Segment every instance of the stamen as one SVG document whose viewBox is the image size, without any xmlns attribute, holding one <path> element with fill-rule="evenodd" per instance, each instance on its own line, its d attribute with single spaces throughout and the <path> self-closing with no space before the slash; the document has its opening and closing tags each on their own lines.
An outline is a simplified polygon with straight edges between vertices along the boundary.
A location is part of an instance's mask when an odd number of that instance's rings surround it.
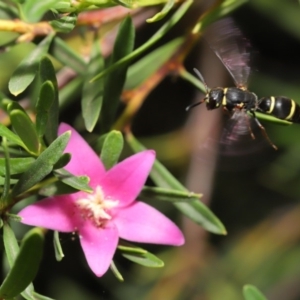
<svg viewBox="0 0 300 300">
<path fill-rule="evenodd" d="M 76 204 L 80 210 L 82 218 L 91 220 L 96 226 L 100 226 L 108 220 L 112 218 L 110 214 L 110 210 L 118 205 L 119 201 L 117 200 L 109 200 L 104 198 L 103 192 L 100 186 L 97 186 L 95 193 L 93 195 L 89 195 L 85 198 L 77 199 Z"/>
</svg>

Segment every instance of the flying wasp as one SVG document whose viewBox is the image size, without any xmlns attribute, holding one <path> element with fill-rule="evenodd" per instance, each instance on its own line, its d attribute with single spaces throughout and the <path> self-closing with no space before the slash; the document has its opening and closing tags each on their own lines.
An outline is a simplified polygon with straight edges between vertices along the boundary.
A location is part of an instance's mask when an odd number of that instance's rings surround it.
<svg viewBox="0 0 300 300">
<path fill-rule="evenodd" d="M 246 120 L 248 131 L 253 139 L 255 138 L 251 128 L 248 113 L 252 116 L 255 122 L 261 130 L 263 134 L 273 148 L 277 150 L 277 148 L 272 142 L 268 136 L 264 127 L 257 118 L 256 111 L 271 115 L 279 119 L 300 123 L 300 106 L 292 99 L 282 96 L 277 96 L 265 97 L 258 99 L 257 95 L 247 89 L 247 84 L 250 73 L 250 44 L 243 36 L 240 30 L 236 27 L 231 19 L 227 18 L 219 21 L 213 25 L 214 35 L 209 35 L 209 44 L 214 52 L 224 65 L 229 72 L 235 83 L 236 87 L 221 87 L 209 88 L 200 72 L 196 68 L 194 70 L 205 87 L 206 93 L 205 97 L 200 101 L 187 107 L 188 110 L 204 102 L 208 110 L 210 110 L 222 107 L 231 114 L 233 119 L 237 120 L 243 118 Z"/>
</svg>

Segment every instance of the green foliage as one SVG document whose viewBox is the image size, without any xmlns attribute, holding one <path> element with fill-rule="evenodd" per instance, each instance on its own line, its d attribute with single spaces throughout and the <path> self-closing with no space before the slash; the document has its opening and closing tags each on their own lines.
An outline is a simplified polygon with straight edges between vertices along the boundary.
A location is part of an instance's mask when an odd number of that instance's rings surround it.
<svg viewBox="0 0 300 300">
<path fill-rule="evenodd" d="M 83 118 L 85 122 L 86 129 L 91 132 L 94 128 L 98 120 L 100 113 L 103 101 L 103 96 L 104 84 L 103 80 L 96 82 L 90 83 L 90 79 L 92 78 L 104 68 L 104 62 L 101 53 L 99 45 L 99 41 L 96 36 L 91 52 L 90 59 L 89 63 L 87 67 L 87 76 L 86 76 L 83 84 L 81 104 Z"/>
<path fill-rule="evenodd" d="M 0 294 L 2 298 L 12 298 L 22 293 L 23 298 L 30 300 L 34 299 L 34 289 L 31 283 L 37 273 L 40 261 L 42 259 L 43 249 L 43 237 L 42 230 L 37 228 L 30 230 L 23 238 L 20 249 L 13 232 L 8 224 L 4 224 L 4 234 L 3 239 L 6 253 L 11 269 L 0 287 Z"/>
<path fill-rule="evenodd" d="M 245 285 L 243 288 L 243 292 L 245 300 L 267 300 L 267 299 L 255 286 L 251 285 Z"/>
<path fill-rule="evenodd" d="M 118 161 L 121 153 L 123 149 L 123 145 L 124 143 L 122 134 L 118 131 L 112 131 L 107 134 L 103 143 L 101 154 L 100 158 L 104 165 L 106 169 L 109 169 L 115 165 Z"/>
<path fill-rule="evenodd" d="M 126 79 L 126 75 L 128 67 L 128 62 L 126 62 L 107 75 L 104 81 L 105 88 L 103 98 L 103 112 L 101 122 L 103 132 L 108 131 L 112 125 L 115 119 L 116 115 L 116 111 L 118 107 L 121 94 Z M 135 34 L 133 25 L 130 17 L 127 17 L 121 24 L 116 39 L 111 57 L 109 63 L 110 66 L 115 64 L 118 61 L 129 55 L 133 52 Z"/>
<path fill-rule="evenodd" d="M 44 39 L 36 48 L 36 49 L 31 52 L 28 57 L 25 57 L 14 72 L 9 82 L 9 89 L 12 94 L 16 96 L 23 92 L 32 82 L 37 74 L 39 66 L 40 61 L 47 53 L 51 42 L 53 38 L 53 35 L 50 35 Z"/>
<path fill-rule="evenodd" d="M 184 214 L 195 222 L 202 226 L 207 230 L 214 233 L 219 234 L 226 234 L 226 230 L 224 226 L 218 218 L 201 202 L 197 200 L 186 202 L 178 203 L 180 202 L 174 202 L 174 205 Z M 152 179 L 158 187 L 172 189 L 177 190 L 183 192 L 189 193 L 186 189 L 158 160 L 156 160 L 153 167 L 152 171 L 150 175 Z M 134 151 L 137 152 L 144 150 L 144 146 L 139 143 L 132 135 L 128 136 L 127 141 Z"/>
<path fill-rule="evenodd" d="M 58 137 L 59 122 L 68 122 L 78 129 L 86 140 L 92 143 L 107 171 L 131 151 L 138 152 L 148 148 L 155 148 L 157 155 L 150 177 L 137 198 L 154 205 L 180 224 L 183 215 L 190 220 L 183 222 L 187 245 L 178 250 L 168 249 L 156 256 L 161 247 L 152 247 L 151 252 L 120 240 L 111 270 L 118 280 L 130 282 L 120 287 L 109 276 L 101 278 L 101 288 L 115 299 L 149 299 L 154 296 L 159 299 L 222 299 L 241 300 L 241 286 L 245 300 L 267 300 L 255 286 L 243 284 L 252 282 L 272 295 L 285 290 L 285 300 L 291 300 L 289 288 L 295 278 L 299 277 L 299 247 L 300 209 L 298 203 L 300 193 L 299 130 L 296 125 L 264 113 L 257 113 L 263 124 L 269 124 L 267 132 L 280 150 L 275 154 L 262 155 L 261 133 L 255 133 L 258 143 L 246 150 L 255 154 L 243 157 L 239 162 L 235 161 L 239 154 L 234 147 L 228 151 L 230 158 L 223 155 L 217 160 L 215 150 L 191 136 L 194 129 L 202 136 L 210 133 L 202 115 L 203 125 L 182 127 L 184 117 L 188 117 L 183 108 L 193 101 L 187 98 L 197 90 L 206 93 L 206 86 L 191 73 L 194 66 L 205 73 L 214 72 L 209 84 L 220 84 L 212 80 L 220 77 L 211 60 L 203 56 L 205 51 L 192 51 L 208 26 L 219 19 L 232 14 L 253 34 L 257 27 L 261 30 L 260 42 L 270 21 L 274 23 L 272 53 L 263 53 L 269 62 L 281 52 L 283 56 L 291 56 L 299 43 L 299 3 L 277 0 L 271 1 L 221 0 L 206 8 L 199 7 L 199 1 L 149 0 L 44 0 L 0 0 L 0 65 L 2 72 L 0 98 L 0 192 L 0 227 L 3 231 L 4 254 L 9 266 L 3 273 L 5 277 L 0 287 L 0 299 L 15 299 L 20 295 L 27 300 L 52 300 L 35 292 L 32 282 L 38 271 L 43 256 L 44 230 L 35 227 L 17 242 L 24 233 L 17 212 L 19 208 L 43 198 L 80 192 L 93 193 L 89 176 L 76 176 L 64 169 L 73 157 L 64 152 L 71 134 L 67 132 Z M 299 101 L 298 71 L 282 61 L 270 69 L 275 75 L 253 72 L 250 90 L 260 95 L 286 95 Z M 53 275 L 52 267 L 40 275 L 45 282 L 49 282 L 50 289 L 56 299 L 65 299 L 64 290 L 71 299 L 98 299 L 99 295 L 88 294 L 81 288 L 84 284 L 62 274 Z M 55 231 L 53 241 L 56 260 L 61 261 L 64 257 L 62 246 L 73 241 Z M 239 167 L 247 161 L 253 169 L 255 164 L 259 165 L 255 172 L 242 171 L 238 173 L 213 170 L 216 161 L 217 168 L 229 161 L 230 168 Z M 192 174 L 191 170 L 196 159 L 207 172 L 207 176 Z M 201 188 L 194 193 L 183 186 L 192 176 Z M 214 238 L 212 243 L 204 237 L 203 230 L 220 235 L 227 235 L 227 228 L 231 236 Z M 145 12 L 141 8 L 154 5 L 157 13 Z M 206 156 L 199 159 L 195 153 L 200 149 L 205 149 Z M 187 82 L 175 96 L 172 89 L 182 85 L 182 79 Z M 274 204 L 280 202 L 275 215 L 270 215 Z M 30 53 L 25 42 L 31 42 L 35 47 Z M 205 203 L 211 196 L 213 200 L 213 209 Z M 214 184 L 210 182 L 213 172 L 217 175 Z M 190 168 L 187 161 L 189 156 L 194 156 Z M 164 266 L 166 270 L 158 273 L 156 269 Z M 245 17 L 245 10 L 252 16 L 249 20 Z M 214 214 L 215 208 L 224 223 Z M 179 119 L 175 126 L 171 124 L 173 119 Z M 53 260 L 45 257 L 45 265 Z M 164 89 L 166 81 L 172 88 Z M 128 268 L 128 263 L 140 266 Z M 281 45 L 281 34 L 286 39 Z M 295 53 L 293 58 L 296 66 L 297 57 Z M 199 65 L 192 59 L 195 54 Z M 150 106 L 157 102 L 154 111 Z M 252 17 L 253 10 L 259 18 Z M 172 203 L 178 210 L 170 209 Z M 213 127 L 218 130 L 217 121 Z M 237 9 L 248 2 L 242 9 Z"/>
</svg>

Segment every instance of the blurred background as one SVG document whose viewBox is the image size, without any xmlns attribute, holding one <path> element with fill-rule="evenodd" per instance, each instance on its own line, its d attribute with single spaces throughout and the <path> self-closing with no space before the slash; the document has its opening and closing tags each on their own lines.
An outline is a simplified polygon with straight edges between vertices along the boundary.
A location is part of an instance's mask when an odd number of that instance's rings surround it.
<svg viewBox="0 0 300 300">
<path fill-rule="evenodd" d="M 240 141 L 225 148 L 220 141 L 228 120 L 222 110 L 207 111 L 204 104 L 186 113 L 185 107 L 205 97 L 195 87 L 174 74 L 164 79 L 148 96 L 135 118 L 132 127 L 133 133 L 149 148 L 156 149 L 159 160 L 185 185 L 192 191 L 204 194 L 203 200 L 221 220 L 227 228 L 228 236 L 211 235 L 184 217 L 170 205 L 163 203 L 151 203 L 173 218 L 182 226 L 187 240 L 185 245 L 179 249 L 164 247 L 146 246 L 166 262 L 164 269 L 150 269 L 130 263 L 117 255 L 115 261 L 126 282 L 120 284 L 109 271 L 103 278 L 96 278 L 87 267 L 77 239 L 70 235 L 61 235 L 65 257 L 62 262 L 56 262 L 52 245 L 52 235 L 48 233 L 44 259 L 35 283 L 36 291 L 56 299 L 103 299 L 108 300 L 131 299 L 163 299 L 228 300 L 242 299 L 242 287 L 246 284 L 255 284 L 270 300 L 296 300 L 300 298 L 300 125 L 282 126 L 262 121 L 271 140 L 279 148 L 276 152 L 258 130 L 254 128 L 255 140 Z M 254 57 L 248 88 L 260 97 L 285 95 L 300 103 L 300 3 L 295 0 L 251 0 L 236 10 L 231 16 L 252 45 Z M 203 38 L 194 47 L 185 61 L 185 69 L 191 73 L 195 67 L 201 71 L 209 87 L 222 86 L 235 86 L 232 78 Z M 32 51 L 33 45 L 16 45 L 10 52 L 0 53 L 0 69 L 8 72 L 0 72 L 0 84 L 3 91 L 7 90 L 8 78 L 25 54 Z M 196 1 L 184 17 L 157 46 L 162 45 L 173 38 L 184 34 L 212 1 Z M 164 20 L 150 25 L 141 21 L 137 28 L 136 47 L 142 44 L 163 24 Z M 66 103 L 60 119 L 73 124 L 82 124 L 77 115 L 81 106 L 73 103 L 70 107 Z M 71 34 L 67 39 L 83 55 L 86 45 L 85 39 Z"/>
</svg>

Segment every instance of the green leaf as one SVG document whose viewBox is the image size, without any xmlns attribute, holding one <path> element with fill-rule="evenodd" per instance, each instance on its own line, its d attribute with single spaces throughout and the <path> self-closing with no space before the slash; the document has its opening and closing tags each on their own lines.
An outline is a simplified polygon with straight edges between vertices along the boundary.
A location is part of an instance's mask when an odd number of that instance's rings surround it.
<svg viewBox="0 0 300 300">
<path fill-rule="evenodd" d="M 13 198 L 18 195 L 24 192 L 36 184 L 52 171 L 55 164 L 61 157 L 66 146 L 69 140 L 71 133 L 68 131 L 61 135 L 43 152 L 41 154 L 35 161 L 28 170 L 25 171 L 21 176 L 18 182 L 14 187 L 11 193 L 11 197 Z"/>
<path fill-rule="evenodd" d="M 10 141 L 20 146 L 26 150 L 28 150 L 26 146 L 20 138 L 5 126 L 4 125 L 0 123 L 0 136 L 7 138 Z"/>
<path fill-rule="evenodd" d="M 21 173 L 27 170 L 34 161 L 34 159 L 30 157 L 26 157 L 28 158 L 11 158 L 9 159 L 10 169 L 10 174 L 12 175 Z M 5 175 L 5 158 L 0 158 L 0 175 Z"/>
<path fill-rule="evenodd" d="M 43 16 L 44 14 L 52 8 L 57 1 L 58 0 L 45 0 L 41 1 L 33 0 L 26 0 L 22 6 L 21 5 L 22 10 L 22 14 L 25 21 L 35 23 L 33 22 L 38 22 Z"/>
<path fill-rule="evenodd" d="M 42 85 L 41 88 L 39 98 L 36 105 L 36 125 L 38 136 L 41 138 L 44 134 L 45 133 L 48 120 L 49 112 L 50 108 L 52 105 L 54 101 L 55 96 L 55 92 L 53 84 L 49 81 L 45 81 Z"/>
<path fill-rule="evenodd" d="M 180 77 L 189 82 L 201 91 L 201 92 L 206 93 L 206 88 L 204 84 L 195 76 L 188 72 L 183 68 L 181 68 L 179 73 Z"/>
<path fill-rule="evenodd" d="M 19 251 L 19 248 L 18 243 L 13 231 L 7 223 L 4 223 L 3 230 L 3 238 L 5 250 L 8 262 L 10 266 L 12 266 L 16 258 Z"/>
<path fill-rule="evenodd" d="M 207 230 L 213 233 L 218 234 L 226 234 L 226 230 L 224 226 L 219 219 L 215 216 L 211 210 L 200 201 L 197 200 L 186 203 L 185 202 L 179 203 L 177 202 L 173 204 L 184 214 L 196 223 L 200 225 Z M 173 189 L 179 191 L 188 192 L 186 188 L 161 164 L 158 160 L 156 160 L 151 171 L 150 176 L 151 178 L 158 187 Z M 127 134 L 126 138 L 129 145 L 136 153 L 145 149 L 143 145 L 138 142 L 132 134 Z"/>
<path fill-rule="evenodd" d="M 196 194 L 192 192 L 184 191 L 180 191 L 169 189 L 157 187 L 152 187 L 144 186 L 139 196 L 139 199 L 145 200 L 149 200 L 153 199 L 172 202 L 191 202 L 197 200 L 199 200 L 202 196 L 202 194 Z"/>
<path fill-rule="evenodd" d="M 108 75 L 105 79 L 105 86 L 103 99 L 103 103 L 101 123 L 102 132 L 108 131 L 114 122 L 117 110 L 120 103 L 120 99 L 122 91 L 126 78 L 127 71 L 128 67 L 128 63 L 124 63 L 116 69 L 110 73 Z M 135 33 L 131 18 L 129 16 L 121 23 L 116 40 L 114 46 L 113 53 L 110 61 L 110 65 L 111 65 L 133 52 L 134 44 Z"/>
<path fill-rule="evenodd" d="M 244 299 L 247 300 L 267 300 L 267 299 L 255 286 L 251 285 L 246 285 L 243 287 L 243 291 Z"/>
<path fill-rule="evenodd" d="M 33 80 L 38 72 L 39 64 L 40 59 L 47 54 L 50 45 L 52 41 L 54 35 L 50 34 L 25 58 L 21 62 L 15 71 L 10 79 L 9 84 L 9 90 L 12 94 L 16 96 L 23 92 L 30 84 Z"/>
<path fill-rule="evenodd" d="M 68 33 L 73 30 L 75 26 L 77 21 L 78 15 L 77 13 L 70 13 L 72 14 L 65 15 L 60 18 L 49 22 L 50 24 L 56 32 Z"/>
<path fill-rule="evenodd" d="M 99 117 L 102 105 L 103 98 L 104 82 L 103 80 L 96 82 L 91 83 L 90 79 L 102 70 L 104 66 L 104 61 L 100 49 L 99 44 L 100 44 L 98 39 L 95 39 L 92 48 L 90 59 L 88 66 L 87 72 L 83 86 L 81 104 L 83 117 L 86 129 L 90 132 L 94 129 Z"/>
<path fill-rule="evenodd" d="M 35 292 L 33 292 L 33 296 L 32 300 L 55 300 L 55 299 L 45 296 Z"/>
<path fill-rule="evenodd" d="M 11 181 L 10 183 L 11 174 L 9 160 L 10 162 L 10 157 L 9 155 L 7 143 L 7 139 L 3 137 L 2 144 L 4 154 L 5 164 L 4 173 L 5 171 L 5 178 L 3 186 L 3 189 L 1 197 L 1 202 L 0 207 L 6 207 L 10 204 L 10 200 L 8 196 L 9 194 L 10 187 Z"/>
<path fill-rule="evenodd" d="M 146 267 L 157 268 L 163 267 L 165 263 L 153 254 L 148 252 L 146 253 L 141 254 L 137 253 L 128 254 L 126 253 L 122 253 L 122 257 L 123 256 L 129 260 L 138 264 L 142 265 Z"/>
<path fill-rule="evenodd" d="M 18 12 L 17 8 L 10 4 L 11 3 L 6 3 L 3 1 L 1 1 L 0 4 L 0 18 L 3 19 L 14 19 L 18 17 Z"/>
<path fill-rule="evenodd" d="M 61 89 L 60 88 L 59 101 L 60 111 L 64 110 L 65 109 L 69 106 L 76 101 L 77 97 L 82 93 L 83 79 L 83 78 L 78 76 L 69 82 Z"/>
<path fill-rule="evenodd" d="M 89 177 L 85 176 L 75 176 L 70 173 L 64 169 L 58 169 L 54 171 L 54 175 L 65 184 L 74 188 L 77 190 L 81 190 L 86 192 L 89 193 L 93 192 L 93 190 L 88 184 L 90 180 Z"/>
<path fill-rule="evenodd" d="M 40 150 L 40 145 L 38 135 L 35 126 L 23 108 L 16 102 L 11 102 L 7 107 L 13 128 L 19 136 L 25 145 L 29 152 L 37 156 Z"/>
<path fill-rule="evenodd" d="M 119 281 L 123 282 L 124 280 L 122 275 L 117 268 L 114 262 L 112 260 L 110 267 L 111 270 L 116 277 Z"/>
<path fill-rule="evenodd" d="M 16 238 L 13 231 L 7 223 L 4 223 L 3 228 L 3 238 L 5 250 L 8 262 L 11 267 L 12 267 L 19 251 L 19 246 Z M 33 284 L 29 284 L 27 287 L 21 294 L 25 299 L 30 300 L 35 300 L 35 298 L 31 295 L 33 295 L 34 289 Z M 12 215 L 8 215 L 9 219 L 14 219 Z"/>
<path fill-rule="evenodd" d="M 27 233 L 23 239 L 20 249 L 17 255 L 14 260 L 13 265 L 7 276 L 3 282 L 0 288 L 0 297 L 5 298 L 11 298 L 16 296 L 20 294 L 33 280 L 37 273 L 42 256 L 43 250 L 43 238 L 42 229 L 34 228 Z M 9 238 L 9 241 L 4 243 L 10 243 L 9 251 L 12 248 L 16 249 L 17 248 L 14 242 L 10 242 L 13 240 Z M 6 253 L 8 250 L 6 247 Z"/>
<path fill-rule="evenodd" d="M 145 81 L 148 77 L 156 72 L 162 65 L 168 61 L 182 43 L 185 40 L 181 37 L 175 39 L 160 47 L 150 53 L 129 67 L 127 74 L 127 77 L 125 85 L 125 90 L 130 90 L 135 88 Z"/>
<path fill-rule="evenodd" d="M 58 86 L 57 82 L 56 75 L 53 65 L 50 59 L 46 57 L 43 57 L 40 62 L 39 69 L 39 78 L 41 83 L 43 84 L 47 82 L 51 82 L 51 88 L 49 83 L 49 87 L 43 87 L 47 89 L 40 92 L 40 98 L 38 102 L 42 102 L 37 104 L 44 111 L 43 107 L 48 111 L 41 112 L 39 113 L 43 115 L 42 119 L 46 119 L 45 115 L 47 112 L 47 124 L 45 130 L 45 135 L 46 139 L 49 144 L 55 140 L 57 136 L 58 128 L 59 111 L 58 92 Z M 47 90 L 51 94 L 46 95 Z M 50 102 L 52 103 L 50 106 Z"/>
<path fill-rule="evenodd" d="M 155 22 L 160 20 L 165 17 L 172 8 L 174 6 L 175 0 L 168 0 L 165 4 L 165 5 L 162 10 L 153 16 L 153 17 L 146 20 L 149 23 Z"/>
<path fill-rule="evenodd" d="M 78 54 L 66 43 L 63 40 L 56 36 L 53 40 L 53 42 L 51 45 L 50 50 L 50 54 L 58 60 L 62 65 L 70 67 L 72 69 L 79 74 L 84 75 L 85 75 L 87 65 L 83 58 Z"/>
<path fill-rule="evenodd" d="M 268 122 L 275 123 L 277 125 L 292 125 L 293 123 L 286 120 L 279 119 L 270 115 L 265 114 L 257 112 L 255 112 L 255 115 L 260 119 Z M 252 116 L 251 114 L 248 115 Z"/>
<path fill-rule="evenodd" d="M 121 132 L 115 130 L 108 133 L 105 138 L 101 153 L 101 160 L 107 170 L 114 166 L 117 163 L 123 148 L 124 143 L 123 138 Z"/>
<path fill-rule="evenodd" d="M 69 153 L 64 153 L 55 164 L 53 167 L 54 171 L 56 169 L 60 169 L 67 165 L 70 162 L 71 158 L 71 154 Z"/>
<path fill-rule="evenodd" d="M 6 183 L 7 177 L 1 177 L 0 175 L 0 186 L 4 186 Z M 9 180 L 10 185 L 14 184 L 19 180 L 10 178 L 10 182 Z"/>
<path fill-rule="evenodd" d="M 50 197 L 59 195 L 63 195 L 70 194 L 78 192 L 78 189 L 76 189 L 60 181 L 56 181 L 47 185 L 43 185 L 40 189 L 39 187 L 38 194 L 41 196 L 46 197 Z"/>
<path fill-rule="evenodd" d="M 133 246 L 134 245 L 130 246 L 118 245 L 119 246 L 117 248 L 121 251 L 126 253 L 145 254 L 149 251 L 143 249 L 139 247 Z"/>
<path fill-rule="evenodd" d="M 164 24 L 148 41 L 138 48 L 133 51 L 129 54 L 118 61 L 93 78 L 92 81 L 93 81 L 97 80 L 113 71 L 117 69 L 124 64 L 127 64 L 152 46 L 166 34 L 183 16 L 186 12 L 193 2 L 193 0 L 186 0 L 168 21 L 164 23 Z"/>
<path fill-rule="evenodd" d="M 240 6 L 249 1 L 247 0 L 225 0 L 221 2 L 220 3 L 220 4 L 215 6 L 215 8 L 208 13 L 203 15 L 203 16 L 196 25 L 193 30 L 193 33 L 196 33 L 202 31 L 209 25 L 217 20 L 226 16 L 231 13 Z"/>
<path fill-rule="evenodd" d="M 61 261 L 63 259 L 64 255 L 59 238 L 59 233 L 58 231 L 54 231 L 53 240 L 54 245 L 55 255 L 57 261 Z"/>
</svg>

